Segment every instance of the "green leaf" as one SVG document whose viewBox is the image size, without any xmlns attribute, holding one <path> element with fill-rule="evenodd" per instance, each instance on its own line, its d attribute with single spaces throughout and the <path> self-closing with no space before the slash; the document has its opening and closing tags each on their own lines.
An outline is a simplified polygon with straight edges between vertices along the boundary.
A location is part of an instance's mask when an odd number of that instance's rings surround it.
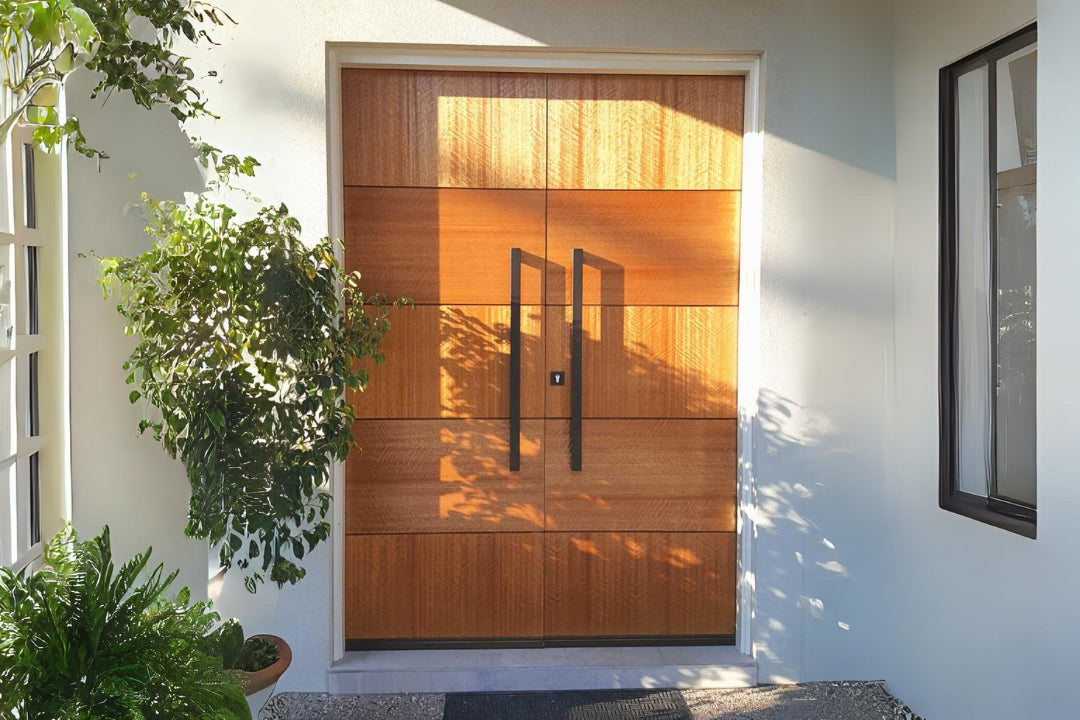
<svg viewBox="0 0 1080 720">
<path fill-rule="evenodd" d="M 211 408 L 208 412 L 208 418 L 216 430 L 221 431 L 225 423 L 225 416 L 218 408 Z"/>
<path fill-rule="evenodd" d="M 57 125 L 59 122 L 59 113 L 55 107 L 46 107 L 28 106 L 24 112 L 25 121 L 29 124 L 34 125 Z"/>
<path fill-rule="evenodd" d="M 219 652 L 225 668 L 230 669 L 236 669 L 244 645 L 245 639 L 243 628 L 237 620 L 231 619 L 225 622 L 218 631 Z"/>
<path fill-rule="evenodd" d="M 68 38 L 77 42 L 79 48 L 88 53 L 97 51 L 97 43 L 100 38 L 98 30 L 90 16 L 86 11 L 78 7 L 69 7 L 66 11 L 74 37 Z"/>
</svg>

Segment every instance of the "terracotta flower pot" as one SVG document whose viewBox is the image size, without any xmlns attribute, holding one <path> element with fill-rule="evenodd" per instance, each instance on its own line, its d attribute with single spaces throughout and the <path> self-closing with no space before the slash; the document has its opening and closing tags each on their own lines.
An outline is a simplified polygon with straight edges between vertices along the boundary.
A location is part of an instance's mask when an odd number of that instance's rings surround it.
<svg viewBox="0 0 1080 720">
<path fill-rule="evenodd" d="M 251 636 L 255 638 L 265 638 L 274 642 L 279 654 L 279 660 L 267 667 L 255 672 L 242 674 L 246 676 L 245 683 L 245 694 L 249 696 L 275 684 L 291 663 L 292 655 L 290 646 L 281 638 L 274 635 L 266 634 Z"/>
</svg>

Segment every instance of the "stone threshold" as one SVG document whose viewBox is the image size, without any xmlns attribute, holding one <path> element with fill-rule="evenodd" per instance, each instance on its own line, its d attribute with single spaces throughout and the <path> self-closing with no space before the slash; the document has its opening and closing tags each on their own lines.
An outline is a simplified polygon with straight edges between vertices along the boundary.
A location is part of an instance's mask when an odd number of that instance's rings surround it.
<svg viewBox="0 0 1080 720">
<path fill-rule="evenodd" d="M 678 647 L 571 648 L 377 651 L 349 652 L 330 668 L 329 689 L 331 694 L 443 693 L 489 691 L 498 692 L 517 691 L 689 688 L 736 688 L 756 685 L 756 661 L 729 646 L 690 646 Z"/>
</svg>

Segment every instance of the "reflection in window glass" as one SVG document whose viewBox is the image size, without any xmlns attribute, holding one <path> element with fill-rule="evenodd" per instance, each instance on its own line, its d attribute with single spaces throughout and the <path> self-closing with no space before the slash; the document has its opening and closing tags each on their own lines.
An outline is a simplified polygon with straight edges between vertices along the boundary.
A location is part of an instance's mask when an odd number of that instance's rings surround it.
<svg viewBox="0 0 1080 720">
<path fill-rule="evenodd" d="M 991 437 L 990 358 L 990 230 L 989 219 L 990 175 L 987 149 L 989 140 L 988 115 L 988 67 L 982 66 L 958 78 L 958 145 L 957 152 L 958 198 L 957 276 L 959 355 L 958 411 L 959 415 L 958 485 L 963 492 L 986 496 L 989 490 Z"/>
<path fill-rule="evenodd" d="M 998 154 L 995 262 L 996 305 L 995 310 L 996 330 L 995 471 L 992 495 L 1032 506 L 1036 504 L 1035 392 L 1036 386 L 1036 335 L 1035 331 L 1036 287 L 1036 174 L 1037 152 L 1036 117 L 1036 73 L 1037 53 L 1033 45 L 997 61 L 997 126 Z"/>
<path fill-rule="evenodd" d="M 1035 45 L 1031 45 L 996 62 L 997 106 L 997 170 L 1002 172 L 1024 166 L 1034 165 L 1037 161 L 1036 90 L 1037 51 Z"/>
</svg>

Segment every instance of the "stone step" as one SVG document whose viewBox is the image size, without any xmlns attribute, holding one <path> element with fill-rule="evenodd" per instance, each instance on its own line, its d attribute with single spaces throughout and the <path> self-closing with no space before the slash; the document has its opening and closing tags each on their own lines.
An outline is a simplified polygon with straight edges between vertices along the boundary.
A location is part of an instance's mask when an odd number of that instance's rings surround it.
<svg viewBox="0 0 1080 720">
<path fill-rule="evenodd" d="M 329 691 L 335 694 L 435 693 L 490 691 L 509 691 L 748 687 L 756 684 L 757 668 L 753 659 L 728 646 L 694 646 L 687 647 L 575 648 L 375 651 L 349 652 L 330 668 Z"/>
</svg>

